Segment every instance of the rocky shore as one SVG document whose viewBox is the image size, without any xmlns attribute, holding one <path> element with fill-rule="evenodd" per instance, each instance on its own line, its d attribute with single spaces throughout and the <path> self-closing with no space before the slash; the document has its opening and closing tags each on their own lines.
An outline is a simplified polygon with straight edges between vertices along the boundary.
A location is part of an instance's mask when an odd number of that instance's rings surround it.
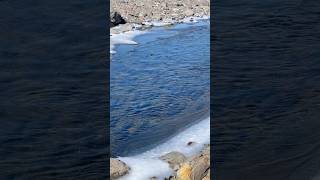
<svg viewBox="0 0 320 180">
<path fill-rule="evenodd" d="M 148 27 L 152 26 L 156 23 L 168 24 L 172 24 L 182 22 L 187 18 L 191 21 L 197 17 L 201 18 L 210 15 L 210 0 L 111 0 L 110 17 L 110 21 L 111 33 L 118 33 L 132 30 L 132 29 Z"/>
<path fill-rule="evenodd" d="M 171 152 L 160 157 L 159 157 L 162 161 L 167 162 L 174 173 L 172 176 L 166 178 L 166 180 L 210 180 L 210 146 L 206 144 L 202 151 L 195 155 L 190 157 L 187 157 L 183 154 L 179 152 Z M 114 158 L 110 158 L 110 179 L 113 180 L 119 179 L 120 177 L 124 176 L 130 172 L 130 167 L 123 162 Z M 148 178 L 151 180 L 161 180 L 154 176 Z"/>
</svg>

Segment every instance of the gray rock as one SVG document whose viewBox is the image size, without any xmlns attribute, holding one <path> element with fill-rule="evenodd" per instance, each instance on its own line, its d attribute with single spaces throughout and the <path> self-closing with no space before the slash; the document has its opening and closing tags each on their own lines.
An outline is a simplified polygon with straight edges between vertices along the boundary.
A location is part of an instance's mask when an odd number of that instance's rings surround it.
<svg viewBox="0 0 320 180">
<path fill-rule="evenodd" d="M 134 26 L 134 25 L 130 23 L 125 23 L 127 24 L 121 24 L 117 26 L 110 29 L 110 33 L 117 34 L 133 30 Z"/>
<path fill-rule="evenodd" d="M 110 176 L 111 180 L 114 180 L 128 173 L 130 169 L 125 163 L 117 159 L 111 158 L 110 161 Z"/>
<path fill-rule="evenodd" d="M 189 9 L 184 12 L 186 16 L 193 16 L 194 15 L 194 11 L 190 9 Z"/>
<path fill-rule="evenodd" d="M 171 152 L 169 153 L 164 155 L 160 157 L 160 159 L 168 163 L 171 169 L 172 168 L 174 170 L 178 170 L 178 169 L 182 163 L 186 161 L 187 160 L 186 156 L 179 152 Z"/>
</svg>

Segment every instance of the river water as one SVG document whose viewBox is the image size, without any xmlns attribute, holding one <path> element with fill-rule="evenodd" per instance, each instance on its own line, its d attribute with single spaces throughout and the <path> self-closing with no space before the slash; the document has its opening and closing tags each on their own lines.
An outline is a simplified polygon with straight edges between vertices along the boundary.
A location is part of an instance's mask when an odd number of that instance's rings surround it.
<svg viewBox="0 0 320 180">
<path fill-rule="evenodd" d="M 214 38 L 213 45 L 214 49 L 212 65 L 212 103 L 212 141 L 214 169 L 213 174 L 217 180 L 313 180 L 320 179 L 320 66 L 320 10 L 320 2 L 313 0 L 255 1 L 243 0 L 241 1 L 214 1 L 214 27 L 213 32 Z"/>
<path fill-rule="evenodd" d="M 115 48 L 117 53 L 112 56 L 110 71 L 110 102 L 111 106 L 110 112 L 111 120 L 110 124 L 111 136 L 111 150 L 113 156 L 126 156 L 142 152 L 162 143 L 191 125 L 198 123 L 201 120 L 209 116 L 210 66 L 210 44 L 209 40 L 210 34 L 209 21 L 199 21 L 201 22 L 190 24 L 181 24 L 170 27 L 157 27 L 147 31 L 145 34 L 138 36 L 134 39 L 139 45 L 120 45 Z"/>
</svg>

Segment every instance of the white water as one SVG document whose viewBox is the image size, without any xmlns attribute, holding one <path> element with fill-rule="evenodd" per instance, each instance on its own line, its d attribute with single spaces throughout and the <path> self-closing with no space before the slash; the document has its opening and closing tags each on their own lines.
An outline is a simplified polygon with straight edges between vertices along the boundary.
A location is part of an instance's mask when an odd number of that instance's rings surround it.
<svg viewBox="0 0 320 180">
<path fill-rule="evenodd" d="M 187 156 L 191 156 L 201 151 L 205 144 L 210 144 L 210 117 L 207 117 L 198 123 L 188 128 L 170 139 L 164 143 L 159 145 L 151 150 L 147 151 L 135 156 L 127 157 L 119 157 L 117 158 L 126 163 L 131 169 L 128 175 L 122 177 L 121 180 L 148 180 L 152 177 L 156 177 L 160 179 L 165 179 L 163 178 L 168 177 L 172 174 L 172 170 L 170 169 L 168 164 L 158 159 L 161 156 L 173 151 L 177 151 L 182 153 Z M 187 146 L 188 142 L 194 142 L 194 144 Z"/>
<path fill-rule="evenodd" d="M 145 33 L 148 31 L 133 30 L 131 31 L 125 32 L 117 34 L 110 34 L 110 54 L 114 54 L 117 52 L 113 49 L 115 49 L 115 45 L 120 44 L 129 44 L 134 45 L 138 44 L 137 42 L 133 41 L 134 37 Z M 197 23 L 199 19 L 200 20 L 210 19 L 210 16 L 205 16 L 201 17 L 187 17 L 180 21 L 180 23 Z M 170 25 L 173 23 L 171 22 L 167 22 L 154 21 L 150 22 L 146 22 L 143 24 L 157 27 Z M 142 25 L 135 25 L 135 28 L 137 28 L 141 26 Z"/>
<path fill-rule="evenodd" d="M 133 41 L 133 38 L 138 35 L 146 33 L 144 32 L 146 31 L 132 30 L 134 31 L 130 31 L 118 34 L 110 34 L 110 52 L 111 54 L 115 54 L 116 52 L 114 49 L 116 44 L 129 44 L 133 45 L 138 44 L 137 42 Z"/>
</svg>

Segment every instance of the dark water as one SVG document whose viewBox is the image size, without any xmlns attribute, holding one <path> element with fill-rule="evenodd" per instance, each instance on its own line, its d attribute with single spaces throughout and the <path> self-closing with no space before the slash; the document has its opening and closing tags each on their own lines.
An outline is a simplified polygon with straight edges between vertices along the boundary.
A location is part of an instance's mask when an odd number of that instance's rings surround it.
<svg viewBox="0 0 320 180">
<path fill-rule="evenodd" d="M 211 117 L 214 166 L 213 176 L 218 180 L 313 180 L 320 179 L 320 41 L 320 2 L 315 0 L 297 1 L 293 0 L 277 1 L 273 0 L 261 1 L 241 0 L 243 1 L 214 1 L 213 9 L 215 20 L 214 29 L 214 54 L 215 60 L 212 61 L 212 105 L 213 116 Z"/>
<path fill-rule="evenodd" d="M 111 120 L 110 124 L 111 136 L 111 147 L 112 155 L 120 155 L 122 156 L 143 151 L 165 140 L 187 126 L 200 120 L 209 113 L 210 69 L 209 71 L 210 63 L 210 47 L 209 40 L 210 30 L 208 20 L 191 25 L 181 24 L 173 27 L 165 28 L 155 28 L 149 33 L 136 37 L 136 41 L 140 44 L 134 46 L 124 45 L 120 46 L 116 49 L 117 53 L 112 58 L 110 69 L 111 70 L 110 83 Z"/>
<path fill-rule="evenodd" d="M 107 155 L 108 149 L 106 136 L 107 130 L 107 117 L 108 111 L 107 107 L 108 83 L 107 48 L 106 23 L 106 2 L 91 1 L 45 1 L 28 0 L 24 1 L 0 1 L 0 119 L 1 123 L 0 134 L 0 179 L 107 179 Z"/>
</svg>

